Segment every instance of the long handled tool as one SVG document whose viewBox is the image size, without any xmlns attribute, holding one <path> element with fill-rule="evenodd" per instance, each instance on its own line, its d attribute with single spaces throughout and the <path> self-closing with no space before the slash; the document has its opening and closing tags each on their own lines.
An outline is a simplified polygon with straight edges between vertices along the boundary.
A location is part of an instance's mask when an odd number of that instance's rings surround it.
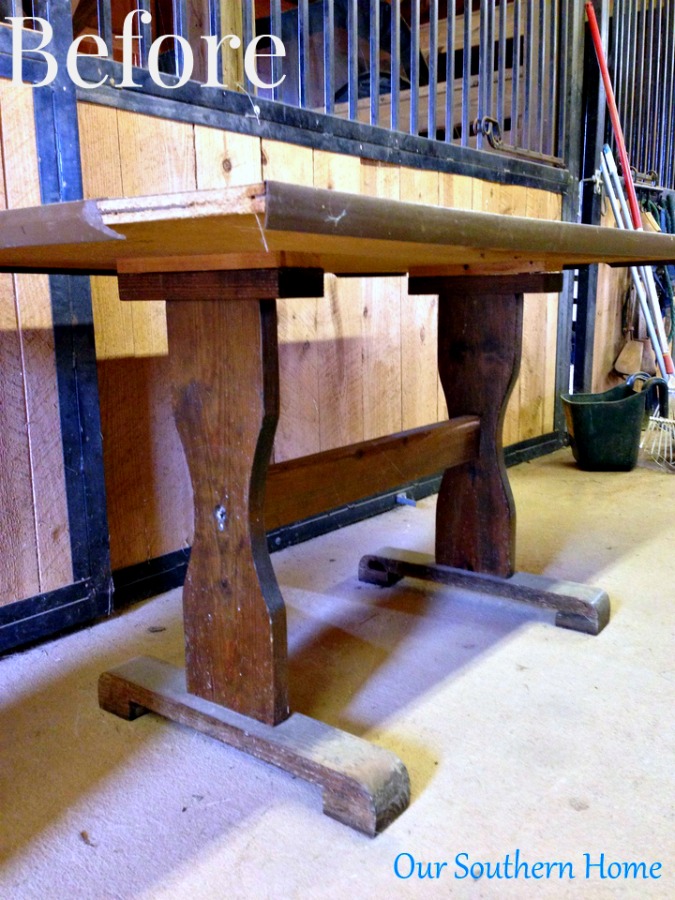
<svg viewBox="0 0 675 900">
<path fill-rule="evenodd" d="M 631 265 L 630 272 L 636 291 L 647 329 L 661 373 L 665 373 L 665 365 L 661 348 L 661 344 L 658 338 L 647 298 L 646 292 L 637 267 Z M 607 160 L 604 153 L 601 158 L 601 170 L 606 193 L 612 209 L 618 229 L 627 229 L 625 213 L 622 209 L 616 194 Z"/>
<path fill-rule="evenodd" d="M 641 215 L 633 182 L 622 130 L 595 12 L 591 2 L 586 2 L 585 6 L 592 38 L 605 90 L 608 108 L 620 158 L 630 213 L 629 217 L 634 230 L 643 230 Z M 656 314 L 658 307 L 658 300 L 651 267 L 644 266 L 644 279 L 648 294 L 654 310 L 654 322 L 659 339 L 663 364 L 660 368 L 663 376 L 674 376 L 675 369 L 666 338 L 660 311 Z M 618 188 L 617 193 L 619 197 L 623 197 L 617 171 L 615 180 L 610 166 L 610 172 Z"/>
</svg>

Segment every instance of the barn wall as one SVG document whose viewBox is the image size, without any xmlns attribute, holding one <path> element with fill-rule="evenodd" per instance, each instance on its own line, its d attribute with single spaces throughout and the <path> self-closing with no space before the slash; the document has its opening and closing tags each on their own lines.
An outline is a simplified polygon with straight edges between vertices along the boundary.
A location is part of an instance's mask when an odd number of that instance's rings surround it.
<svg viewBox="0 0 675 900">
<path fill-rule="evenodd" d="M 324 299 L 287 300 L 278 302 L 282 406 L 274 459 L 283 460 L 443 419 L 445 411 L 436 373 L 436 297 L 408 297 L 402 278 L 339 280 L 327 275 Z M 561 196 L 530 187 L 488 183 L 460 175 L 417 170 L 81 102 L 79 120 L 85 197 L 127 196 L 233 185 L 269 179 L 398 199 L 549 219 L 561 218 Z M 123 567 L 188 546 L 192 531 L 189 477 L 171 415 L 167 373 L 166 322 L 162 303 L 119 303 L 114 279 L 96 278 L 92 280 L 113 569 Z M 505 443 L 510 444 L 553 431 L 558 295 L 526 296 L 522 368 L 506 416 Z"/>
</svg>

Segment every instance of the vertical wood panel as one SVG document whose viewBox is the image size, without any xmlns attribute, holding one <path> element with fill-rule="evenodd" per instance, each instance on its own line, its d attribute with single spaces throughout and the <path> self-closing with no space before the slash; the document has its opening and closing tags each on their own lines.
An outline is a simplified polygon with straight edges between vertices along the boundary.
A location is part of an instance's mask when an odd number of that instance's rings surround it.
<svg viewBox="0 0 675 900">
<path fill-rule="evenodd" d="M 0 519 L 0 605 L 28 596 L 39 591 L 39 574 L 37 540 L 33 507 L 33 495 L 22 358 L 12 274 L 0 274 L 0 508 L 2 512 Z M 4 174 L 0 168 L 0 208 L 6 209 Z"/>
<path fill-rule="evenodd" d="M 437 324 L 438 296 L 408 296 L 404 281 L 401 302 L 401 359 L 402 381 L 402 429 L 408 429 L 438 421 L 438 371 Z M 402 168 L 400 174 L 400 200 L 435 205 L 439 205 L 439 175 L 435 172 Z"/>
<path fill-rule="evenodd" d="M 120 304 L 114 280 L 95 279 L 94 296 L 105 469 L 113 569 L 162 555 L 190 544 L 192 533 L 192 498 L 187 468 L 173 420 L 169 385 L 164 303 Z M 196 189 L 197 184 L 193 126 L 80 103 L 79 116 L 82 139 L 83 176 L 86 196 L 128 196 Z"/>
<path fill-rule="evenodd" d="M 614 363 L 623 343 L 622 322 L 622 300 L 627 288 L 628 270 L 617 269 L 600 264 L 597 279 L 595 325 L 593 351 L 592 382 L 591 390 L 595 392 L 603 391 L 619 383 L 620 377 L 614 373 Z"/>
<path fill-rule="evenodd" d="M 439 173 L 439 204 L 444 207 L 460 209 L 471 209 L 473 202 L 473 180 L 466 176 L 448 173 Z"/>
<path fill-rule="evenodd" d="M 439 205 L 449 208 L 464 209 L 471 209 L 473 202 L 473 180 L 469 177 L 453 173 L 439 173 Z M 437 387 L 438 420 L 442 421 L 448 418 L 447 406 L 440 379 L 437 378 Z"/>
<path fill-rule="evenodd" d="M 317 335 L 317 298 L 281 300 L 277 301 L 281 409 L 274 449 L 274 459 L 278 461 L 320 451 L 320 428 Z M 313 149 L 263 139 L 262 144 L 262 174 L 264 179 L 309 186 L 313 185 Z"/>
<path fill-rule="evenodd" d="M 78 122 L 82 152 L 82 163 L 83 190 L 85 198 L 118 197 L 123 195 L 123 191 L 117 119 L 117 111 L 113 108 L 93 104 L 79 103 L 78 108 Z M 145 304 L 119 303 L 116 277 L 97 276 L 91 278 L 92 301 L 96 339 L 96 351 L 99 360 L 136 355 L 134 335 L 134 307 Z M 137 317 L 142 315 L 142 310 L 137 310 Z"/>
<path fill-rule="evenodd" d="M 191 190 L 196 188 L 194 133 L 191 125 L 119 110 L 117 114 L 123 196 L 130 196 Z M 167 355 L 166 319 L 163 302 L 135 304 L 132 309 L 135 355 Z"/>
<path fill-rule="evenodd" d="M 12 278 L 16 320 L 19 331 L 24 398 L 24 421 L 15 409 L 14 427 L 22 427 L 27 435 L 32 498 L 26 508 L 33 511 L 34 523 L 31 529 L 22 521 L 21 537 L 28 542 L 26 553 L 31 558 L 33 543 L 37 550 L 38 580 L 24 586 L 12 599 L 63 586 L 72 581 L 72 568 L 56 373 L 51 301 L 47 276 L 17 275 Z M 6 201 L 9 209 L 40 204 L 38 164 L 32 95 L 31 87 L 0 82 L 0 104 L 2 120 L 2 148 Z M 9 469 L 9 479 L 14 480 L 14 472 Z"/>
<path fill-rule="evenodd" d="M 320 448 L 324 450 L 346 445 L 364 440 L 364 408 L 361 375 L 363 352 L 363 337 L 361 327 L 362 287 L 360 279 L 338 278 L 330 274 L 325 277 L 325 297 L 318 305 L 317 320 L 317 345 L 319 380 L 319 408 Z M 316 187 L 354 193 L 360 193 L 361 177 L 361 163 L 359 158 L 325 151 L 314 150 L 314 183 Z"/>
<path fill-rule="evenodd" d="M 254 136 L 222 131 L 218 129 L 197 125 L 194 127 L 197 189 L 212 189 L 260 182 L 262 178 L 261 143 L 260 138 Z"/>
<path fill-rule="evenodd" d="M 365 439 L 370 439 L 401 430 L 402 413 L 401 404 L 401 300 L 402 278 L 384 278 L 363 279 L 362 331 L 364 338 L 363 354 L 364 428 Z M 362 159 L 361 187 L 363 194 L 397 200 L 400 196 L 400 172 L 398 167 Z"/>
<path fill-rule="evenodd" d="M 543 421 L 542 426 L 544 434 L 554 430 L 555 403 L 556 397 L 557 341 L 559 302 L 560 296 L 556 293 L 546 295 L 546 335 L 545 340 L 546 354 L 543 389 Z"/>
</svg>

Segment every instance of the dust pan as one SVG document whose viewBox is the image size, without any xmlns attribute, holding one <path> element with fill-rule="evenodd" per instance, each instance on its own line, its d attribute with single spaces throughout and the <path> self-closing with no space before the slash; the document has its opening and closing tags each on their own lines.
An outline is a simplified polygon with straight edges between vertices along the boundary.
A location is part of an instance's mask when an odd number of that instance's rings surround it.
<svg viewBox="0 0 675 900">
<path fill-rule="evenodd" d="M 619 374 L 626 375 L 634 374 L 642 369 L 642 361 L 644 345 L 642 341 L 636 340 L 631 338 L 627 339 L 614 364 L 614 368 Z"/>
</svg>

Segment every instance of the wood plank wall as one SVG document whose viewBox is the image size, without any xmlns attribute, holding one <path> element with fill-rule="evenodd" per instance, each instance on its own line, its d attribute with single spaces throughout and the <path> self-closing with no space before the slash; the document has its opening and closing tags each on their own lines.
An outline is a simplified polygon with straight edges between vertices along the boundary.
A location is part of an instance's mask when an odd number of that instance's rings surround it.
<svg viewBox="0 0 675 900">
<path fill-rule="evenodd" d="M 594 328 L 592 379 L 590 390 L 594 392 L 601 392 L 620 383 L 623 379 L 614 371 L 614 363 L 624 343 L 624 337 L 622 327 L 622 313 L 623 301 L 630 282 L 629 268 L 615 268 L 602 264 L 598 268 Z M 613 216 L 609 213 L 602 216 L 601 225 L 609 227 L 615 227 Z"/>
<path fill-rule="evenodd" d="M 274 457 L 283 460 L 443 419 L 445 407 L 436 375 L 436 297 L 408 298 L 402 279 L 338 280 L 327 275 L 325 299 L 279 301 L 279 322 L 282 410 Z M 85 192 L 88 197 L 132 195 L 242 184 L 266 178 L 353 192 L 545 218 L 561 218 L 561 197 L 541 190 L 476 181 L 463 176 L 409 169 L 327 152 L 81 103 L 79 117 Z M 113 280 L 96 278 L 93 286 L 113 569 L 177 550 L 191 541 L 190 485 L 171 415 L 166 370 L 166 331 L 162 304 L 119 304 Z M 552 431 L 558 296 L 526 297 L 523 367 L 510 404 L 506 427 L 507 444 Z"/>
<path fill-rule="evenodd" d="M 0 606 L 69 584 L 73 579 L 58 402 L 50 296 L 46 276 L 0 274 Z M 0 79 L 0 142 L 3 160 L 0 169 L 0 209 L 40 204 L 37 155 L 31 86 L 16 86 Z"/>
</svg>

